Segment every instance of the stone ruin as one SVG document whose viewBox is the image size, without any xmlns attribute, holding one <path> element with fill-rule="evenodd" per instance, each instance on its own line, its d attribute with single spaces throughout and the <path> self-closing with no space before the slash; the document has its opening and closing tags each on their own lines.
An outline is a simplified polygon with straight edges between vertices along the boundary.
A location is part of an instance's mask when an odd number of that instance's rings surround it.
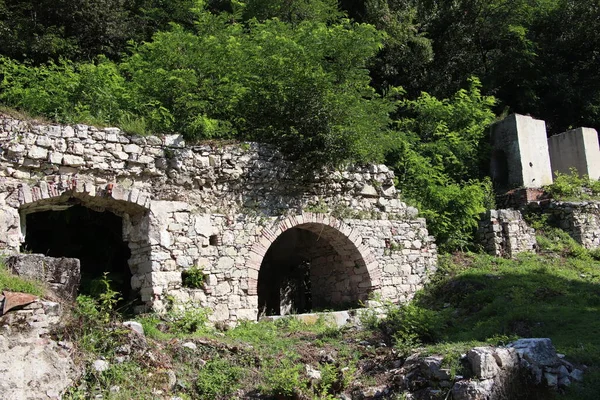
<svg viewBox="0 0 600 400">
<path fill-rule="evenodd" d="M 0 253 L 15 254 L 23 251 L 55 257 L 67 257 L 80 259 L 82 287 L 106 271 L 127 299 L 136 300 L 136 310 L 164 311 L 172 303 L 211 308 L 213 321 L 255 320 L 260 316 L 324 309 L 340 309 L 356 306 L 374 296 L 396 302 L 406 302 L 424 283 L 428 274 L 436 269 L 436 246 L 417 210 L 400 202 L 393 184 L 394 174 L 383 165 L 350 166 L 340 171 L 316 171 L 311 178 L 296 173 L 295 163 L 285 160 L 279 153 L 266 146 L 251 143 L 232 145 L 186 145 L 180 135 L 152 136 L 129 136 L 114 128 L 99 129 L 89 126 L 41 125 L 0 116 Z M 200 273 L 201 285 L 189 286 L 182 278 L 184 270 Z"/>
<path fill-rule="evenodd" d="M 528 116 L 513 114 L 492 126 L 490 133 L 492 151 L 490 171 L 496 190 L 502 194 L 499 198 L 499 203 L 508 209 L 491 210 L 482 216 L 476 237 L 488 253 L 498 256 L 512 257 L 521 252 L 533 251 L 537 244 L 534 230 L 528 227 L 523 218 L 521 210 L 533 204 L 535 211 L 547 214 L 551 223 L 564 230 L 579 243 L 588 249 L 600 248 L 600 203 L 592 201 L 574 202 L 564 202 L 552 201 L 544 197 L 544 192 L 540 188 L 553 182 L 553 173 L 570 174 L 574 168 L 580 176 L 586 175 L 591 179 L 600 180 L 600 150 L 598 134 L 593 128 L 578 128 L 547 138 L 545 122 Z"/>
</svg>

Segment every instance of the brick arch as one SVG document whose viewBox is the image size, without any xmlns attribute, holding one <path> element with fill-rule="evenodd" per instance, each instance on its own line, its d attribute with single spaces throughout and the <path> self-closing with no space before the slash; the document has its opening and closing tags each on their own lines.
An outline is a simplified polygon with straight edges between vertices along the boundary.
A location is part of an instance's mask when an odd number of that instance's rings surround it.
<svg viewBox="0 0 600 400">
<path fill-rule="evenodd" d="M 307 230 L 326 240 L 339 254 L 349 254 L 358 267 L 365 267 L 371 282 L 371 290 L 380 288 L 381 271 L 375 258 L 368 247 L 362 243 L 362 238 L 351 227 L 340 220 L 326 214 L 314 213 L 305 213 L 296 216 L 292 216 L 277 220 L 273 225 L 264 228 L 259 238 L 252 246 L 250 252 L 250 258 L 248 262 L 248 295 L 258 295 L 258 275 L 263 260 L 267 252 L 275 240 L 288 229 L 297 228 Z"/>
<path fill-rule="evenodd" d="M 71 199 L 75 199 L 91 209 L 108 210 L 118 215 L 128 214 L 133 215 L 143 214 L 150 209 L 150 195 L 135 189 L 127 189 L 115 183 L 110 183 L 103 185 L 97 185 L 93 183 L 80 180 L 74 179 L 52 182 L 40 181 L 33 185 L 25 184 L 20 184 L 18 196 L 20 205 L 19 209 L 21 213 L 36 212 L 55 205 L 68 203 Z"/>
</svg>

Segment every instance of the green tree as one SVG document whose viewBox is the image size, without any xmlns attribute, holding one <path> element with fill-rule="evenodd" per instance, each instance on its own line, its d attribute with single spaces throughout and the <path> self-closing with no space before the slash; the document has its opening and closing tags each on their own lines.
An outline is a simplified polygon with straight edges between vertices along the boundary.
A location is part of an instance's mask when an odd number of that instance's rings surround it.
<svg viewBox="0 0 600 400">
<path fill-rule="evenodd" d="M 492 198 L 490 180 L 481 177 L 480 166 L 485 155 L 479 150 L 487 139 L 486 130 L 495 118 L 491 110 L 495 99 L 480 94 L 481 83 L 476 79 L 472 79 L 468 90 L 459 90 L 451 99 L 439 100 L 424 92 L 417 100 L 403 100 L 404 117 L 398 121 L 398 131 L 394 150 L 388 154 L 388 163 L 394 166 L 401 192 L 406 199 L 417 206 L 428 221 L 428 226 L 442 249 L 449 250 L 469 244 L 480 214 L 489 206 Z"/>
</svg>

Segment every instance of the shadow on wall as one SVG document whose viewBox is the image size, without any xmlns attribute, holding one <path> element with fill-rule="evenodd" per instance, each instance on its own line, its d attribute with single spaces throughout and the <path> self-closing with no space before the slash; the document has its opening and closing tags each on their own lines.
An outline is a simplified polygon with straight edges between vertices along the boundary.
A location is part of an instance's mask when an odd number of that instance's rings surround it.
<svg viewBox="0 0 600 400">
<path fill-rule="evenodd" d="M 79 292 L 83 294 L 96 295 L 103 288 L 98 284 L 104 272 L 108 272 L 108 276 L 113 285 L 113 289 L 119 291 L 124 299 L 129 299 L 133 295 L 130 282 L 132 276 L 128 263 L 131 254 L 127 242 L 123 242 L 123 223 L 122 218 L 108 211 L 98 212 L 80 205 L 75 205 L 62 210 L 34 212 L 26 215 L 26 235 L 22 250 L 26 252 L 38 253 L 53 257 L 66 257 L 79 259 L 81 263 L 81 283 Z"/>
</svg>

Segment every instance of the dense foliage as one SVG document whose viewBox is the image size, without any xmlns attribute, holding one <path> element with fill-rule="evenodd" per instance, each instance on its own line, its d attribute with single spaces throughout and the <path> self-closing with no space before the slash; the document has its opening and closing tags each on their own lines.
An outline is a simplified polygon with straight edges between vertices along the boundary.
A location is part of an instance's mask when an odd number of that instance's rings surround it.
<svg viewBox="0 0 600 400">
<path fill-rule="evenodd" d="M 298 1 L 276 0 L 160 0 L 44 1 L 0 0 L 0 103 L 61 122 L 86 122 L 100 125 L 115 124 L 132 133 L 181 132 L 190 141 L 209 139 L 254 140 L 273 144 L 306 167 L 345 162 L 386 161 L 395 168 L 404 198 L 416 204 L 430 220 L 430 228 L 442 246 L 449 249 L 468 243 L 479 213 L 490 200 L 490 184 L 484 178 L 486 130 L 496 113 L 515 111 L 546 119 L 552 133 L 574 125 L 596 126 L 600 120 L 600 100 L 598 2 L 594 0 L 458 0 L 446 3 L 426 0 L 312 0 Z"/>
</svg>

